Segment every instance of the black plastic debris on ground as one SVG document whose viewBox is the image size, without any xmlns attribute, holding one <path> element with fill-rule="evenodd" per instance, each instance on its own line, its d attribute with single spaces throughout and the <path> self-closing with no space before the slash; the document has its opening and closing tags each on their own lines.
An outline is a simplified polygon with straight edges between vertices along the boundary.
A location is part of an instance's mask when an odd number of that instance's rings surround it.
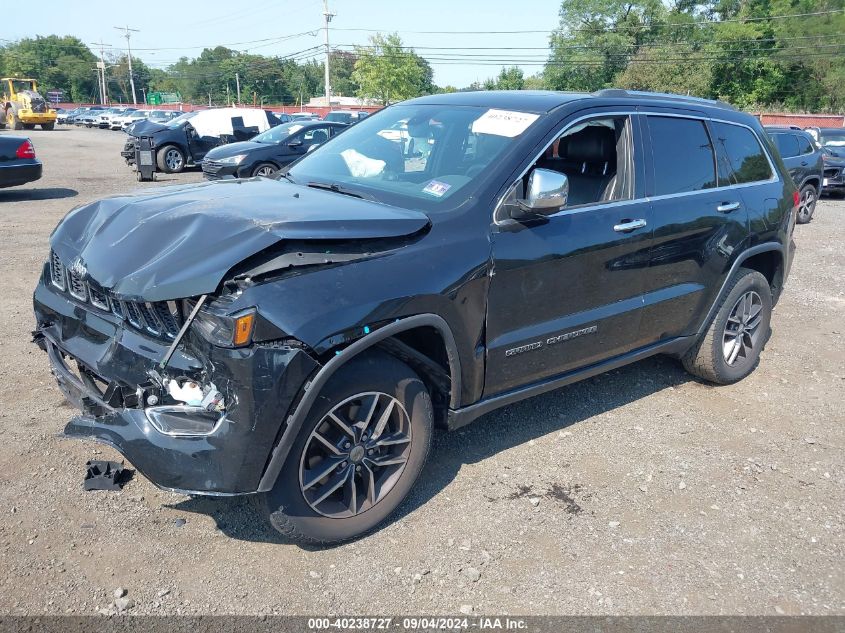
<svg viewBox="0 0 845 633">
<path fill-rule="evenodd" d="M 86 463 L 87 470 L 84 482 L 85 490 L 119 490 L 132 478 L 133 470 L 124 468 L 122 463 L 100 460 L 93 460 Z"/>
</svg>

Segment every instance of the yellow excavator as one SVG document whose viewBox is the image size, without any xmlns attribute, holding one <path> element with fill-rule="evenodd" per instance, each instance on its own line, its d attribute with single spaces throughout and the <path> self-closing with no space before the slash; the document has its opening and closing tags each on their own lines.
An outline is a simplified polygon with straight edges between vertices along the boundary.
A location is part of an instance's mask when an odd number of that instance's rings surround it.
<svg viewBox="0 0 845 633">
<path fill-rule="evenodd" d="M 27 129 L 32 129 L 39 124 L 45 131 L 54 129 L 57 115 L 55 110 L 51 109 L 45 99 L 38 93 L 36 80 L 27 78 L 2 78 L 2 110 L 0 110 L 0 129 L 8 127 L 14 130 Z"/>
</svg>

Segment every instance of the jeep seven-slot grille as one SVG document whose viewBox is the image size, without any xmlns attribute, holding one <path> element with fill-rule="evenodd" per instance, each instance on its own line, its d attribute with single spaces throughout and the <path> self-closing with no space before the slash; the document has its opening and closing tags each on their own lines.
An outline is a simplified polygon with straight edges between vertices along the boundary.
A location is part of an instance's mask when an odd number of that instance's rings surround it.
<svg viewBox="0 0 845 633">
<path fill-rule="evenodd" d="M 117 299 L 108 291 L 92 280 L 88 280 L 62 262 L 55 252 L 51 251 L 49 261 L 49 274 L 52 285 L 59 290 L 67 293 L 78 301 L 89 304 L 93 307 L 106 312 L 110 312 L 125 321 L 134 328 L 161 338 L 173 339 L 182 327 L 183 321 L 180 302 L 169 301 L 149 302 L 121 301 Z"/>
</svg>

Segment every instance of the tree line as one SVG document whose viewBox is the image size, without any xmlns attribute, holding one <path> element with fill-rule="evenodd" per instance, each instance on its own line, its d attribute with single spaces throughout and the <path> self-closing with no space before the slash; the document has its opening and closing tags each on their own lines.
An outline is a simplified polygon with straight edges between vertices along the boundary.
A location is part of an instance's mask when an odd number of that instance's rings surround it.
<svg viewBox="0 0 845 633">
<path fill-rule="evenodd" d="M 589 91 L 612 87 L 677 93 L 724 100 L 743 108 L 773 108 L 797 111 L 841 111 L 845 106 L 845 0 L 668 0 L 562 0 L 559 26 L 548 38 L 548 55 L 539 71 L 525 77 L 517 55 L 495 75 L 464 87 L 434 85 L 431 63 L 404 44 L 398 34 L 374 35 L 366 46 L 331 53 L 330 64 L 332 94 L 356 96 L 385 104 L 429 93 L 487 89 L 541 89 Z M 178 92 L 184 101 L 217 105 L 234 102 L 239 83 L 242 103 L 297 104 L 324 93 L 324 62 L 309 59 L 309 54 L 273 56 L 245 53 L 220 46 L 205 49 L 195 58 L 184 57 L 162 69 L 149 66 L 139 57 L 133 57 L 133 73 L 139 99 L 144 91 Z M 0 75 L 34 76 L 45 90 L 62 89 L 68 100 L 88 102 L 98 99 L 97 55 L 76 36 L 52 36 L 23 39 L 0 47 Z M 107 54 L 107 83 L 111 101 L 131 102 L 128 61 L 123 54 Z M 526 49 L 538 44 L 526 36 Z"/>
</svg>

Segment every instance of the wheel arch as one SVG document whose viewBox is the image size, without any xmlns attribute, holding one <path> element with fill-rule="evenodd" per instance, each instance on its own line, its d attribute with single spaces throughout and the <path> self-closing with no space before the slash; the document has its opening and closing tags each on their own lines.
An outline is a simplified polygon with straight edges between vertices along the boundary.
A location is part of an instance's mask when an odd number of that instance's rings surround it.
<svg viewBox="0 0 845 633">
<path fill-rule="evenodd" d="M 742 252 L 733 263 L 720 288 L 705 318 L 698 329 L 697 336 L 702 335 L 713 318 L 727 286 L 739 268 L 744 267 L 756 270 L 765 276 L 769 282 L 772 293 L 773 305 L 776 303 L 782 289 L 784 281 L 784 245 L 776 242 L 767 242 L 749 248 Z"/>
<path fill-rule="evenodd" d="M 821 191 L 821 181 L 819 175 L 811 175 L 804 179 L 799 187 L 798 186 L 799 190 L 809 184 L 813 185 L 816 190 L 817 195 L 819 195 Z"/>
<path fill-rule="evenodd" d="M 348 362 L 376 346 L 413 366 L 430 389 L 434 386 L 436 394 L 439 388 L 436 365 L 438 364 L 438 345 L 442 344 L 448 368 L 449 389 L 448 408 L 460 407 L 461 381 L 461 370 L 457 347 L 453 333 L 445 319 L 435 314 L 419 314 L 397 320 L 366 335 L 334 355 L 304 386 L 304 393 L 287 419 L 280 439 L 274 447 L 256 492 L 266 492 L 272 489 L 292 446 L 321 390 L 332 376 Z M 432 339 L 430 334 L 421 334 L 434 331 L 439 339 Z"/>
</svg>

